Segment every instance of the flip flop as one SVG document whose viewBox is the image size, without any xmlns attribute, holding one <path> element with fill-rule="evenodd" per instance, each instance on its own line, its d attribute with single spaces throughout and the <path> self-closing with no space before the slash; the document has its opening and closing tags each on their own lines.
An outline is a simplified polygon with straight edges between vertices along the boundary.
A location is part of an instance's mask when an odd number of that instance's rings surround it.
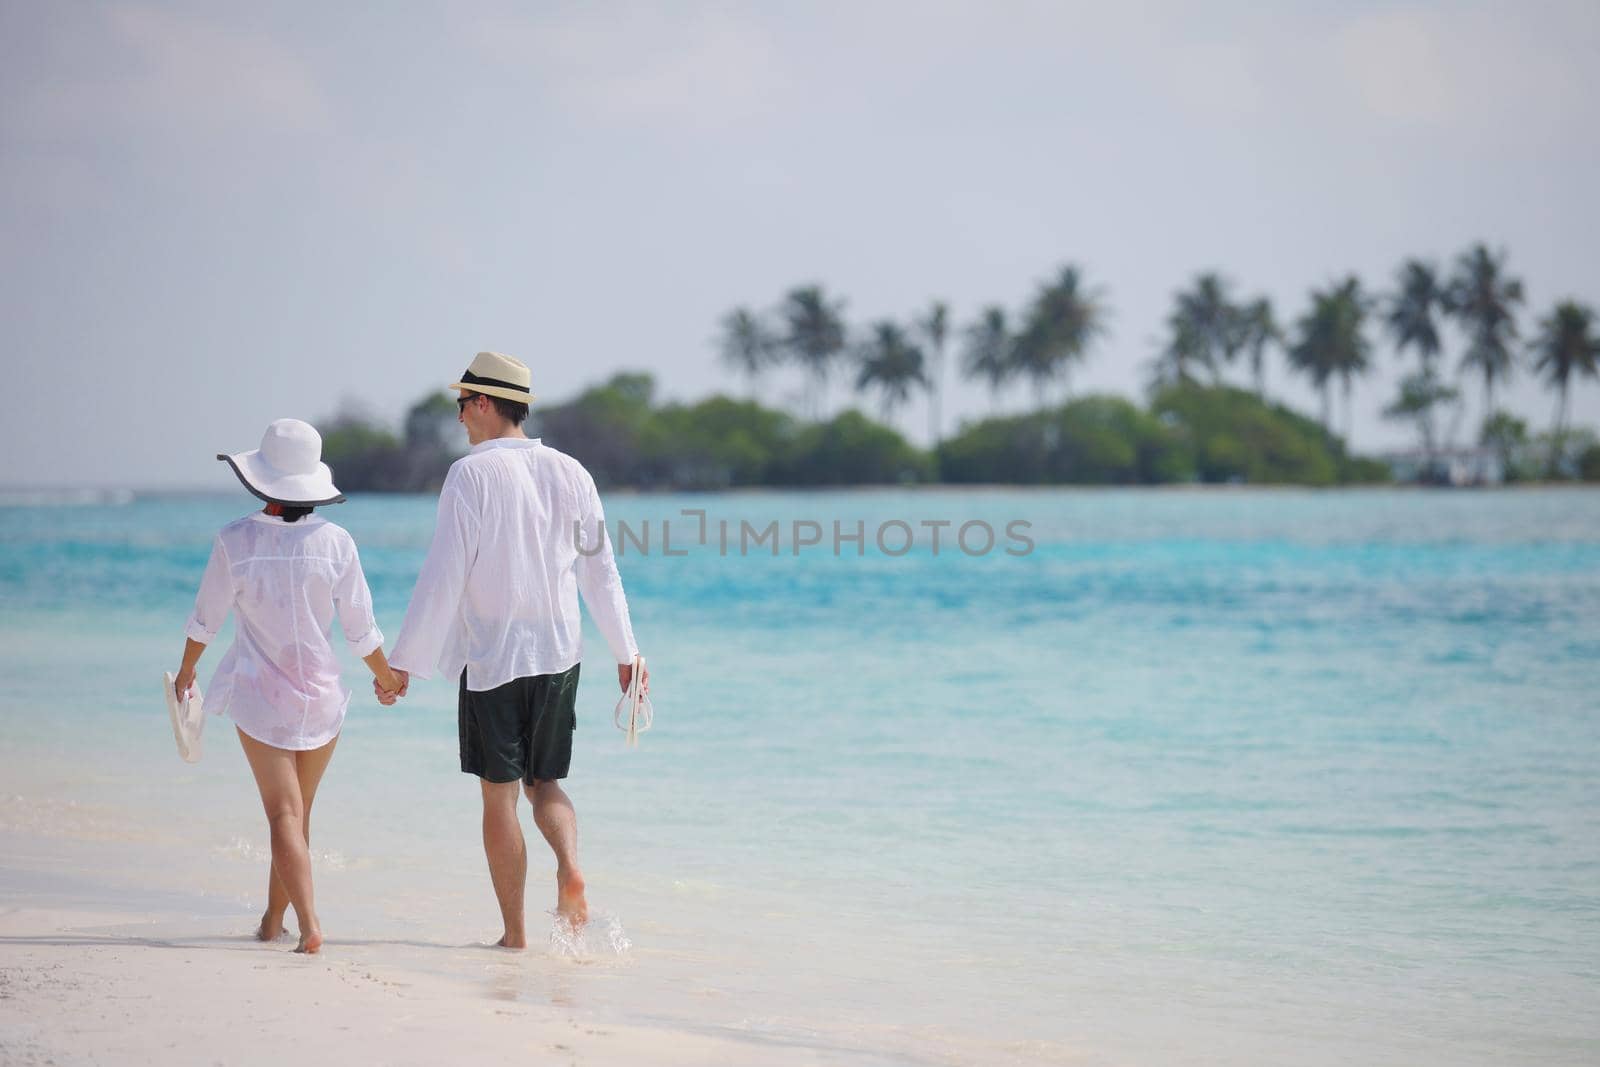
<svg viewBox="0 0 1600 1067">
<path fill-rule="evenodd" d="M 653 707 L 649 697 L 644 691 L 641 683 L 645 663 L 644 656 L 635 656 L 629 687 L 614 709 L 614 724 L 626 734 L 627 747 L 637 747 L 639 734 L 650 728 L 653 722 Z"/>
<path fill-rule="evenodd" d="M 202 754 L 202 734 L 204 722 L 203 698 L 199 688 L 192 688 L 182 701 L 177 698 L 175 687 L 175 676 L 170 672 L 164 672 L 164 689 L 169 716 L 180 757 L 189 764 L 198 763 Z"/>
</svg>

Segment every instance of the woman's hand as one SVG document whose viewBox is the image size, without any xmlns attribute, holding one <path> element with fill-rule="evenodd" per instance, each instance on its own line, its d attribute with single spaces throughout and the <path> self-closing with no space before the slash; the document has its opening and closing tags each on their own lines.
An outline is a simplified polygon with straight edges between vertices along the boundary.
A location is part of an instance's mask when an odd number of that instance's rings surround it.
<svg viewBox="0 0 1600 1067">
<path fill-rule="evenodd" d="M 194 687 L 197 664 L 207 645 L 190 638 L 185 640 L 185 646 L 180 668 L 176 673 L 174 685 L 177 699 L 181 702 Z"/>
</svg>

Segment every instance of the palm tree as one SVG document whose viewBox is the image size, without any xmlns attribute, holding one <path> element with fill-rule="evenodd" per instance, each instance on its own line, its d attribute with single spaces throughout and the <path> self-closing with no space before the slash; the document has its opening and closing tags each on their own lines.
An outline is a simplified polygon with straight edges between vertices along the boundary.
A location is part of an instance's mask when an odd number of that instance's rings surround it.
<svg viewBox="0 0 1600 1067">
<path fill-rule="evenodd" d="M 1493 255 L 1484 244 L 1480 243 L 1460 256 L 1448 290 L 1448 306 L 1467 332 L 1469 343 L 1461 362 L 1462 371 L 1475 370 L 1482 375 L 1484 384 L 1484 418 L 1492 417 L 1494 389 L 1497 381 L 1508 378 L 1513 368 L 1512 343 L 1517 335 L 1515 309 L 1525 299 L 1521 281 L 1506 275 L 1504 253 Z"/>
<path fill-rule="evenodd" d="M 1442 382 L 1430 366 L 1423 369 L 1406 376 L 1401 382 L 1398 398 L 1383 411 L 1385 418 L 1416 421 L 1422 440 L 1425 465 L 1419 479 L 1425 482 L 1434 482 L 1441 479 L 1436 458 L 1438 444 L 1435 432 L 1434 412 L 1440 405 L 1458 403 L 1459 390 Z"/>
<path fill-rule="evenodd" d="M 1559 303 L 1539 325 L 1539 333 L 1530 346 L 1535 359 L 1534 370 L 1544 375 L 1548 385 L 1558 391 L 1558 401 L 1549 470 L 1554 474 L 1564 447 L 1570 387 L 1574 376 L 1600 377 L 1600 340 L 1592 332 L 1596 318 L 1592 309 L 1569 300 Z"/>
<path fill-rule="evenodd" d="M 771 365 L 776 354 L 777 341 L 761 318 L 747 309 L 740 307 L 728 312 L 720 322 L 721 333 L 719 344 L 722 362 L 731 369 L 745 376 L 751 399 L 755 397 L 756 380 L 765 369 Z"/>
<path fill-rule="evenodd" d="M 1433 265 L 1417 258 L 1405 262 L 1398 271 L 1396 292 L 1390 299 L 1383 322 L 1401 356 L 1409 347 L 1416 350 L 1420 363 L 1419 372 L 1402 381 L 1400 397 L 1385 413 L 1391 417 L 1417 420 L 1423 440 L 1427 479 L 1435 477 L 1437 438 L 1435 432 L 1434 405 L 1458 402 L 1459 392 L 1438 382 L 1435 363 L 1441 350 L 1440 319 L 1449 309 L 1449 295 Z"/>
<path fill-rule="evenodd" d="M 1384 323 L 1394 341 L 1397 352 L 1403 355 L 1407 348 L 1416 348 L 1423 372 L 1431 369 L 1442 347 L 1439 330 L 1440 317 L 1450 309 L 1449 294 L 1432 264 L 1416 259 L 1405 261 L 1397 274 L 1397 292 L 1390 298 Z"/>
<path fill-rule="evenodd" d="M 932 366 L 928 387 L 930 406 L 930 447 L 937 447 L 942 434 L 941 399 L 945 360 L 945 351 L 949 330 L 949 316 L 947 303 L 935 300 L 924 318 L 918 324 L 918 328 L 928 343 Z"/>
<path fill-rule="evenodd" d="M 819 285 L 796 287 L 787 294 L 780 309 L 787 329 L 780 343 L 811 376 L 810 405 L 812 418 L 819 418 L 831 365 L 846 348 L 846 329 L 842 318 L 844 301 L 830 301 Z"/>
<path fill-rule="evenodd" d="M 1214 271 L 1197 275 L 1192 291 L 1176 293 L 1174 310 L 1167 320 L 1173 336 L 1167 350 L 1169 360 L 1173 361 L 1180 377 L 1190 360 L 1203 365 L 1210 371 L 1214 381 L 1218 379 L 1223 365 L 1231 362 L 1240 349 L 1240 312 L 1229 299 L 1229 283 Z"/>
<path fill-rule="evenodd" d="M 1042 408 L 1045 385 L 1054 377 L 1066 379 L 1073 364 L 1084 360 L 1093 341 L 1106 332 L 1107 310 L 1100 290 L 1087 290 L 1076 265 L 1063 266 L 1055 281 L 1041 285 L 1030 307 L 1014 349 L 1015 367 L 1032 379 Z"/>
<path fill-rule="evenodd" d="M 1152 390 L 1168 385 L 1184 384 L 1199 381 L 1194 369 L 1201 367 L 1207 368 L 1215 379 L 1216 368 L 1210 357 L 1206 343 L 1194 325 L 1179 311 L 1175 311 L 1168 317 L 1168 325 L 1171 335 L 1166 345 L 1156 358 L 1151 383 Z"/>
<path fill-rule="evenodd" d="M 880 404 L 886 422 L 892 420 L 894 410 L 909 399 L 913 387 L 928 387 L 923 353 L 900 326 L 890 321 L 880 321 L 872 325 L 869 339 L 857 347 L 856 354 L 860 364 L 855 387 L 859 390 L 875 385 L 880 391 Z"/>
<path fill-rule="evenodd" d="M 1352 276 L 1328 290 L 1312 292 L 1312 308 L 1296 322 L 1297 338 L 1289 350 L 1291 365 L 1307 374 L 1322 396 L 1322 423 L 1331 430 L 1330 382 L 1336 374 L 1341 379 L 1345 401 L 1345 437 L 1348 442 L 1352 417 L 1351 387 L 1354 376 L 1367 370 L 1370 345 L 1363 331 L 1369 301 L 1361 291 L 1358 278 Z"/>
<path fill-rule="evenodd" d="M 1268 345 L 1283 345 L 1284 339 L 1283 334 L 1276 320 L 1270 299 L 1262 295 L 1239 310 L 1237 340 L 1241 350 L 1248 353 L 1255 392 L 1258 398 L 1264 398 L 1264 358 Z"/>
<path fill-rule="evenodd" d="M 991 410 L 995 407 L 1000 390 L 1015 371 L 1014 342 L 1005 310 L 999 306 L 992 305 L 984 309 L 979 319 L 965 329 L 962 365 L 964 376 L 984 379 L 989 389 Z"/>
</svg>

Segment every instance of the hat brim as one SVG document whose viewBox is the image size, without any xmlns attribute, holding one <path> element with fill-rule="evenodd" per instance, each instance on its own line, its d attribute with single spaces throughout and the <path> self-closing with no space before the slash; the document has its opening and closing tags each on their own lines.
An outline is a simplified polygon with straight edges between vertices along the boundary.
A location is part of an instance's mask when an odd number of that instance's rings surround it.
<svg viewBox="0 0 1600 1067">
<path fill-rule="evenodd" d="M 316 472 L 300 475 L 289 475 L 275 469 L 264 460 L 258 449 L 236 454 L 217 454 L 217 459 L 227 462 L 240 481 L 252 494 L 269 503 L 295 507 L 320 506 L 345 502 L 346 498 L 333 483 L 331 469 L 319 461 Z"/>
<path fill-rule="evenodd" d="M 529 391 L 518 391 L 513 389 L 478 383 L 469 383 L 455 382 L 445 388 L 487 395 L 509 400 L 519 403 L 530 404 L 537 396 Z"/>
</svg>

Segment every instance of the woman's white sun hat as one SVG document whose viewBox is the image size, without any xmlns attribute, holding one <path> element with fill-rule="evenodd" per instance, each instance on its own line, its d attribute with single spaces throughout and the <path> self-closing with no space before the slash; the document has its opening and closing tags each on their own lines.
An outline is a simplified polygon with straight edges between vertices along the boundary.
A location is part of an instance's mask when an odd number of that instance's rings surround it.
<svg viewBox="0 0 1600 1067">
<path fill-rule="evenodd" d="M 484 351 L 476 354 L 468 369 L 457 382 L 450 384 L 447 388 L 483 394 L 525 404 L 530 403 L 536 396 L 530 392 L 531 377 L 527 366 L 513 357 L 498 352 Z"/>
<path fill-rule="evenodd" d="M 268 502 L 288 506 L 317 506 L 343 502 L 347 499 L 334 485 L 331 469 L 320 461 L 322 440 L 317 431 L 306 422 L 295 419 L 279 419 L 269 425 L 258 449 L 230 455 L 218 453 L 217 458 L 228 463 L 245 487 L 258 497 Z"/>
</svg>

